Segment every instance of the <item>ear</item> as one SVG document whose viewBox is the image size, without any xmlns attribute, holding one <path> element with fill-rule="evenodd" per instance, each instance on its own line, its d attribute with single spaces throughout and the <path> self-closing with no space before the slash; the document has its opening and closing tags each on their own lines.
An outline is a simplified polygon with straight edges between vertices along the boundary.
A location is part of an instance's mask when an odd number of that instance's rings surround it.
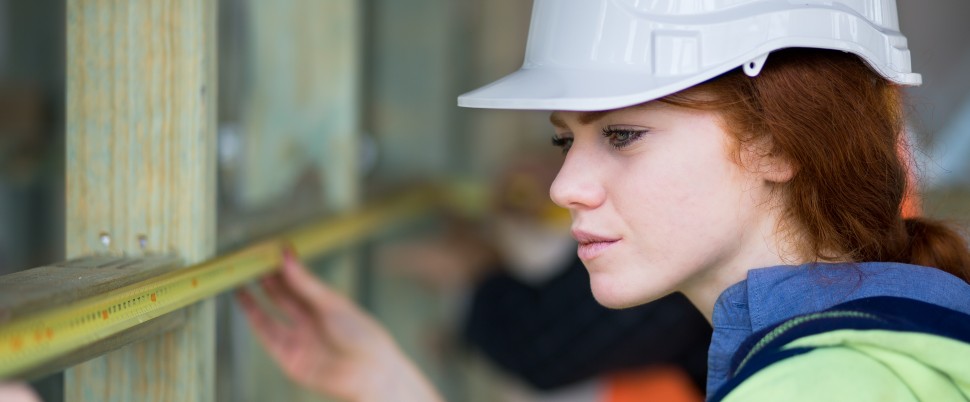
<svg viewBox="0 0 970 402">
<path fill-rule="evenodd" d="M 786 156 L 775 153 L 768 153 L 760 156 L 757 162 L 758 167 L 757 174 L 766 182 L 777 184 L 788 183 L 793 177 L 796 170 L 791 161 Z"/>
<path fill-rule="evenodd" d="M 744 145 L 742 151 L 742 161 L 749 171 L 763 181 L 774 184 L 780 184 L 785 183 L 791 180 L 797 170 L 790 158 L 774 149 L 768 140 L 764 141 L 757 141 L 757 144 L 751 143 Z"/>
</svg>

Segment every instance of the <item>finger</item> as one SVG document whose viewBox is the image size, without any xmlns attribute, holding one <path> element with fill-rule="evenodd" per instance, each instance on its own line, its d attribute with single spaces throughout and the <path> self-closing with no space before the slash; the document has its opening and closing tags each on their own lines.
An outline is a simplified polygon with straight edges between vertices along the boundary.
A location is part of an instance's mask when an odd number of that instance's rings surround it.
<svg viewBox="0 0 970 402">
<path fill-rule="evenodd" d="M 239 289 L 235 294 L 237 300 L 249 322 L 254 329 L 261 331 L 271 328 L 275 323 L 262 309 L 249 291 L 245 289 Z"/>
<path fill-rule="evenodd" d="M 262 283 L 263 288 L 269 298 L 284 314 L 291 324 L 298 325 L 312 325 L 312 306 L 308 305 L 301 300 L 294 296 L 294 291 L 290 289 L 279 275 L 272 275 L 265 278 Z"/>
<path fill-rule="evenodd" d="M 19 382 L 13 383 L 0 383 L 0 400 L 12 402 L 39 402 L 40 400 L 39 396 L 35 393 L 31 387 L 25 383 Z"/>
<path fill-rule="evenodd" d="M 314 310 L 318 310 L 321 308 L 326 308 L 334 304 L 344 304 L 348 302 L 340 295 L 328 287 L 319 279 L 309 272 L 297 258 L 292 250 L 285 248 L 283 251 L 283 259 L 282 276 L 286 285 L 294 291 L 294 296 L 304 299 L 304 302 L 308 305 L 316 307 Z"/>
<path fill-rule="evenodd" d="M 236 293 L 237 299 L 243 307 L 243 310 L 247 317 L 255 337 L 267 353 L 270 356 L 282 367 L 286 366 L 289 359 L 287 351 L 291 343 L 283 326 L 263 311 L 258 305 L 255 299 L 248 291 L 241 290 Z"/>
<path fill-rule="evenodd" d="M 383 329 L 373 323 L 371 318 L 353 302 L 329 287 L 306 270 L 296 258 L 292 252 L 284 252 L 282 276 L 287 287 L 293 290 L 294 294 L 304 298 L 300 301 L 312 307 L 308 311 L 313 314 L 318 330 L 326 334 L 330 341 L 336 342 L 335 346 L 344 348 L 351 344 L 359 343 L 362 339 L 377 336 L 383 336 Z"/>
<path fill-rule="evenodd" d="M 281 335 L 283 330 L 278 322 L 268 315 L 258 304 L 256 300 L 248 290 L 240 289 L 235 294 L 238 301 L 250 325 L 260 342 L 268 349 L 272 346 L 274 340 L 281 339 Z"/>
</svg>

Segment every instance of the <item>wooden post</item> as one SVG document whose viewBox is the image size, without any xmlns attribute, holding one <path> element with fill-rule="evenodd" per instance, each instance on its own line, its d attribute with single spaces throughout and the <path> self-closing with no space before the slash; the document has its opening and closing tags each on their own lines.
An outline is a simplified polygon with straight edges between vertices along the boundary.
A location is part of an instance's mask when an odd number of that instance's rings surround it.
<svg viewBox="0 0 970 402">
<path fill-rule="evenodd" d="M 68 0 L 67 7 L 67 169 L 66 178 L 67 258 L 100 253 L 139 255 L 143 253 L 173 253 L 188 263 L 198 262 L 214 254 L 215 188 L 216 0 Z M 186 323 L 183 327 L 128 346 L 65 371 L 65 399 L 72 401 L 209 401 L 214 399 L 214 311 L 211 299 L 186 308 Z"/>
</svg>

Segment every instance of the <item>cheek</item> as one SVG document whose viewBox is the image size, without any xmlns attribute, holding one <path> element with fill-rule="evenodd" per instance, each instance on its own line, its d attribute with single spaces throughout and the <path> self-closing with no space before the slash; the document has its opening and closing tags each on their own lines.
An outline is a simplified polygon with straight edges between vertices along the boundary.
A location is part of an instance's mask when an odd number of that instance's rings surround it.
<svg viewBox="0 0 970 402">
<path fill-rule="evenodd" d="M 680 289 L 684 283 L 702 272 L 733 246 L 735 236 L 730 233 L 736 226 L 737 211 L 730 212 L 726 205 L 737 205 L 737 201 L 716 200 L 712 193 L 727 191 L 721 181 L 701 179 L 690 173 L 657 169 L 656 174 L 642 175 L 635 180 L 627 180 L 622 184 L 635 186 L 636 190 L 617 207 L 624 212 L 619 217 L 627 231 L 623 233 L 629 241 L 624 249 L 609 261 L 602 261 L 591 273 L 590 277 L 593 293 L 599 303 L 612 308 L 621 308 L 648 302 Z"/>
<path fill-rule="evenodd" d="M 728 165 L 696 159 L 678 159 L 676 164 L 658 160 L 645 161 L 629 167 L 629 171 L 644 172 L 630 177 L 619 184 L 631 190 L 618 209 L 626 212 L 627 219 L 637 222 L 632 228 L 637 229 L 643 228 L 666 232 L 666 235 L 702 235 L 713 226 L 731 221 L 738 213 L 739 190 L 742 185 L 735 176 Z"/>
<path fill-rule="evenodd" d="M 634 243 L 631 258 L 637 260 L 640 270 L 648 270 L 651 277 L 674 287 L 715 263 L 736 248 L 746 213 L 743 195 L 745 184 L 739 168 L 727 156 L 723 149 L 707 143 L 707 147 L 698 146 L 683 146 L 684 152 L 668 152 L 661 157 L 643 158 L 628 166 L 628 171 L 641 173 L 629 177 L 619 184 L 630 190 L 622 205 L 617 206 Z"/>
</svg>

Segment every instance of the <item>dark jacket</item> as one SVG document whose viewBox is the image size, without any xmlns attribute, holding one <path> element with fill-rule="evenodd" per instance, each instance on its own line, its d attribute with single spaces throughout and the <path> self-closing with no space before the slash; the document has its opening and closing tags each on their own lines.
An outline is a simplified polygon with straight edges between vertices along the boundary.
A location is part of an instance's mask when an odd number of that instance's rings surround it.
<svg viewBox="0 0 970 402">
<path fill-rule="evenodd" d="M 622 310 L 612 310 L 599 305 L 592 296 L 588 274 L 577 257 L 564 272 L 538 287 L 525 284 L 506 274 L 497 274 L 485 280 L 475 290 L 465 329 L 466 338 L 497 365 L 539 389 L 548 390 L 619 370 L 659 364 L 679 366 L 687 372 L 702 391 L 705 382 L 707 351 L 711 335 L 710 325 L 684 296 L 675 294 L 641 306 Z"/>
</svg>

